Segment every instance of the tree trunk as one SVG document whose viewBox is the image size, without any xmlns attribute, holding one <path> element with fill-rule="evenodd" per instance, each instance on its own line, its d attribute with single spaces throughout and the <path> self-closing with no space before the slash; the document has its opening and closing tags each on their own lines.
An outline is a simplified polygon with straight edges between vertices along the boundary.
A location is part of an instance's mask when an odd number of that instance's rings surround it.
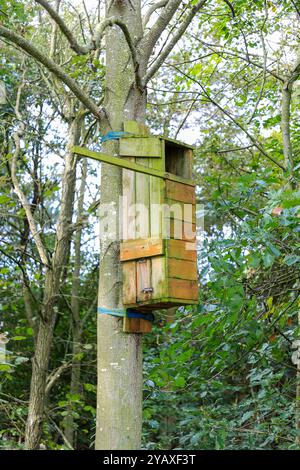
<svg viewBox="0 0 300 470">
<path fill-rule="evenodd" d="M 81 253 L 82 224 L 84 204 L 84 195 L 86 187 L 87 171 L 87 161 L 85 158 L 82 163 L 82 174 L 77 207 L 76 230 L 74 246 L 74 267 L 72 283 L 71 305 L 72 313 L 72 336 L 73 342 L 71 378 L 70 389 L 70 395 L 79 394 L 81 390 L 80 375 L 81 377 L 81 361 L 78 357 L 82 350 L 82 320 L 80 316 L 80 306 L 78 294 L 80 286 Z M 65 434 L 68 441 L 74 449 L 75 443 L 75 425 L 71 409 L 70 409 L 65 421 Z"/>
<path fill-rule="evenodd" d="M 44 297 L 42 309 L 42 317 L 39 324 L 36 342 L 35 354 L 32 363 L 32 372 L 28 416 L 26 425 L 25 440 L 25 449 L 38 449 L 42 431 L 42 424 L 44 412 L 46 391 L 46 382 L 48 371 L 50 352 L 56 318 L 56 302 L 59 295 L 59 291 L 61 283 L 61 274 L 68 258 L 69 246 L 71 234 L 71 226 L 74 202 L 74 195 L 76 180 L 76 160 L 73 154 L 69 151 L 66 156 L 64 173 L 62 183 L 62 189 L 61 210 L 58 218 L 56 241 L 51 267 L 47 269 L 45 276 L 45 282 Z M 69 136 L 68 149 L 79 143 L 81 124 L 81 118 L 75 118 L 69 125 Z"/>
<path fill-rule="evenodd" d="M 113 316 L 100 314 L 98 318 L 98 382 L 97 405 L 96 449 L 110 450 L 119 449 L 139 449 L 141 445 L 142 405 L 142 352 L 141 335 L 133 334 L 123 334 L 122 329 L 122 320 Z M 121 130 L 124 119 L 132 119 L 143 122 L 145 118 L 145 93 L 134 84 L 134 72 L 130 52 L 121 29 L 115 26 L 106 30 L 106 83 L 105 106 L 107 114 L 107 130 Z M 112 309 L 122 307 L 122 287 L 121 268 L 119 258 L 119 242 L 109 237 L 101 240 L 100 274 L 99 285 L 98 306 Z M 106 13 L 107 17 L 117 17 L 126 25 L 135 43 L 142 37 L 142 27 L 140 1 L 135 0 L 131 2 L 106 2 L 112 5 Z M 101 206 L 113 203 L 118 217 L 119 197 L 122 191 L 122 172 L 117 168 L 103 164 L 101 175 Z M 105 150 L 113 154 L 119 152 L 116 144 L 109 143 Z"/>
</svg>

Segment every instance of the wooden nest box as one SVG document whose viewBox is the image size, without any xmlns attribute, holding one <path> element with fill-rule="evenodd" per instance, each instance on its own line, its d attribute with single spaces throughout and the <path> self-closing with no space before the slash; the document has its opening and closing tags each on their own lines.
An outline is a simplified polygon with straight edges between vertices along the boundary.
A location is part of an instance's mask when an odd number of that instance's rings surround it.
<svg viewBox="0 0 300 470">
<path fill-rule="evenodd" d="M 125 308 L 131 308 L 144 312 L 198 303 L 196 233 L 196 216 L 195 185 L 192 179 L 193 148 L 172 139 L 150 136 L 146 127 L 132 121 L 124 122 L 124 131 L 134 134 L 120 139 L 119 154 L 121 158 L 149 168 L 156 174 L 161 173 L 160 177 L 153 176 L 123 169 L 123 237 L 120 254 L 123 271 L 123 302 Z"/>
</svg>

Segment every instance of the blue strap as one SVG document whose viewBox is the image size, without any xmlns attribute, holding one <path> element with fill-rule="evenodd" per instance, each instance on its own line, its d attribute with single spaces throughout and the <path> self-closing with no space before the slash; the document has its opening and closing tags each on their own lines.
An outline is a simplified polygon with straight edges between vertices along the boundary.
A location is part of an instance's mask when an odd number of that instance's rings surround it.
<svg viewBox="0 0 300 470">
<path fill-rule="evenodd" d="M 123 317 L 127 316 L 129 318 L 141 318 L 150 321 L 154 321 L 154 315 L 151 313 L 144 313 L 136 311 L 132 309 L 119 309 L 117 308 L 112 310 L 104 307 L 98 307 L 97 310 L 99 314 L 105 314 L 114 316 Z"/>
<path fill-rule="evenodd" d="M 114 316 L 123 317 L 126 315 L 126 310 L 122 309 L 110 309 L 102 307 L 98 307 L 97 309 L 99 314 L 105 314 Z"/>
</svg>

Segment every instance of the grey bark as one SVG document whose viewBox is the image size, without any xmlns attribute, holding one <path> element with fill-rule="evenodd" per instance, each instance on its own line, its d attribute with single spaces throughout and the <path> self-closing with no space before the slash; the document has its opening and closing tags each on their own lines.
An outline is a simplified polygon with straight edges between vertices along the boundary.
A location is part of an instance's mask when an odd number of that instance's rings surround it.
<svg viewBox="0 0 300 470">
<path fill-rule="evenodd" d="M 112 316 L 104 315 L 98 315 L 98 375 L 96 449 L 139 449 L 141 444 L 142 386 L 142 352 L 141 335 L 133 334 L 123 334 L 122 329 L 122 320 Z M 134 72 L 127 42 L 119 28 L 113 27 L 106 30 L 106 86 L 105 107 L 108 119 L 106 125 L 113 130 L 121 130 L 124 119 L 134 119 L 143 123 L 145 117 L 145 93 L 136 86 Z M 119 241 L 101 239 L 100 271 L 98 305 L 104 307 L 111 308 L 122 307 L 121 269 L 119 259 Z M 134 41 L 138 42 L 142 35 L 142 23 L 139 0 L 134 0 L 131 4 L 126 2 L 114 2 L 109 11 L 109 15 L 121 18 L 126 25 Z M 117 211 L 122 187 L 121 170 L 108 165 L 102 165 L 101 188 L 101 204 L 114 203 Z M 117 150 L 115 144 L 109 144 L 107 150 L 115 154 Z"/>
</svg>

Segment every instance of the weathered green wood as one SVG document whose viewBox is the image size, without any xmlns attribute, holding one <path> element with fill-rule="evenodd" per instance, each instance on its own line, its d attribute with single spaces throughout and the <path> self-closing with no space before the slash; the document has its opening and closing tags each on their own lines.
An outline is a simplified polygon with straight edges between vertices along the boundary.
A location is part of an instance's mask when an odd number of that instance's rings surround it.
<svg viewBox="0 0 300 470">
<path fill-rule="evenodd" d="M 76 146 L 72 148 L 72 152 L 82 156 L 88 157 L 93 159 L 99 161 L 123 168 L 141 173 L 150 175 L 155 176 L 159 178 L 165 179 L 166 177 L 163 172 L 156 170 L 150 169 L 141 165 L 139 165 L 126 159 L 123 159 L 110 155 L 99 152 L 92 151 L 83 147 Z"/>
<path fill-rule="evenodd" d="M 125 120 L 123 124 L 124 128 L 124 131 L 127 132 L 134 134 L 146 136 L 149 135 L 149 129 L 145 124 L 139 123 L 135 121 L 131 120 Z"/>
<path fill-rule="evenodd" d="M 140 137 L 123 137 L 120 141 L 119 154 L 122 156 L 131 156 L 151 158 L 161 158 L 161 142 L 159 138 L 155 137 L 142 136 Z"/>
<path fill-rule="evenodd" d="M 123 168 L 137 172 L 146 174 L 157 177 L 157 178 L 166 179 L 179 182 L 193 186 L 195 186 L 195 184 L 192 180 L 183 178 L 172 174 L 142 166 L 130 161 L 123 159 L 110 155 L 99 152 L 92 151 L 86 148 L 78 146 L 75 146 L 71 148 L 72 152 L 81 156 L 92 158 L 92 159 L 106 163 Z"/>
</svg>

